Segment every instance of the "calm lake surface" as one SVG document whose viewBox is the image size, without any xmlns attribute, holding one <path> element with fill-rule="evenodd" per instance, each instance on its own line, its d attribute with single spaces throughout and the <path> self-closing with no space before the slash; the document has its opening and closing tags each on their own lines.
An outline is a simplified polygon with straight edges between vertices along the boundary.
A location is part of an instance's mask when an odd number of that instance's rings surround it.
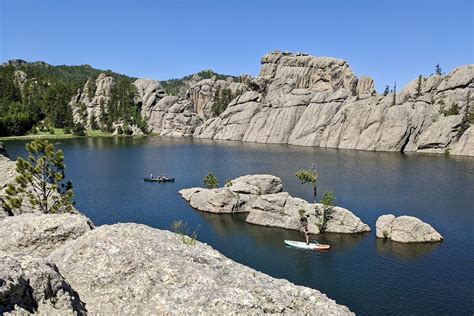
<svg viewBox="0 0 474 316">
<path fill-rule="evenodd" d="M 64 140 L 57 145 L 64 151 L 67 165 L 67 175 L 74 183 L 77 207 L 97 225 L 125 222 L 136 222 L 162 229 L 169 229 L 174 220 L 184 220 L 191 231 L 198 230 L 198 239 L 210 245 L 231 259 L 277 278 L 283 278 L 297 284 L 317 289 L 359 314 L 474 314 L 474 158 L 335 150 L 278 145 L 271 145 L 149 137 L 145 138 L 95 138 Z M 373 229 L 372 233 L 355 235 L 327 234 L 316 237 L 320 242 L 331 244 L 331 251 L 317 252 L 286 248 L 283 239 L 303 239 L 298 232 L 245 224 L 245 215 L 218 215 L 199 212 L 192 209 L 176 192 L 183 188 L 202 186 L 202 180 L 209 171 L 213 171 L 223 185 L 224 180 L 248 174 L 265 173 L 276 175 L 283 180 L 284 190 L 295 196 L 310 200 L 312 192 L 309 186 L 301 185 L 294 175 L 296 170 L 308 167 L 315 162 L 319 172 L 318 192 L 333 191 L 336 197 L 336 204 L 352 211 Z M 375 239 L 375 223 L 378 216 L 389 213 L 396 215 L 413 215 L 429 223 L 446 238 L 442 243 L 410 245 Z M 144 183 L 142 179 L 151 173 L 157 175 L 164 173 L 176 177 L 176 183 Z M 5 141 L 11 157 L 25 156 L 24 141 Z"/>
</svg>

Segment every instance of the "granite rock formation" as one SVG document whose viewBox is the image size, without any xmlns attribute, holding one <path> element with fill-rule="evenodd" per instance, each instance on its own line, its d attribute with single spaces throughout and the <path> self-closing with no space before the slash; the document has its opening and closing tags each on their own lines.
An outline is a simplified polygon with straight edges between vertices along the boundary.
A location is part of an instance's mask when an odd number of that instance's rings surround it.
<svg viewBox="0 0 474 316">
<path fill-rule="evenodd" d="M 302 199 L 293 197 L 286 192 L 282 192 L 281 178 L 269 175 L 246 175 L 228 182 L 225 187 L 216 189 L 194 188 L 180 190 L 179 194 L 194 208 L 200 211 L 215 213 L 249 213 L 246 220 L 249 223 L 264 226 L 278 227 L 286 229 L 297 230 L 301 229 L 302 225 L 300 221 L 303 215 L 308 221 L 308 228 L 311 233 L 316 234 L 320 233 L 319 227 L 322 217 L 323 205 L 318 203 L 312 204 Z M 333 218 L 328 221 L 326 232 L 338 233 L 354 233 L 369 232 L 370 228 L 351 212 L 341 207 L 333 207 Z"/>
<path fill-rule="evenodd" d="M 91 127 L 91 118 L 95 117 L 96 124 L 100 126 L 100 122 L 99 119 L 101 115 L 101 108 L 106 108 L 107 104 L 110 100 L 113 86 L 116 84 L 115 80 L 112 76 L 102 73 L 95 79 L 89 79 L 86 83 L 83 89 L 79 89 L 76 94 L 72 99 L 68 105 L 72 108 L 74 124 L 81 123 L 85 128 L 90 129 Z"/>
<path fill-rule="evenodd" d="M 60 272 L 79 294 L 90 314 L 140 314 L 144 315 L 159 314 L 246 314 L 275 313 L 324 315 L 333 314 L 342 315 L 351 314 L 348 308 L 337 304 L 316 290 L 294 285 L 285 280 L 279 280 L 232 261 L 210 247 L 199 242 L 193 245 L 184 244 L 180 235 L 137 224 L 116 224 L 97 228 L 56 250 L 49 258 L 58 266 Z"/>
<path fill-rule="evenodd" d="M 249 87 L 254 90 L 245 93 L 230 103 L 225 112 L 218 117 L 209 119 L 195 131 L 194 137 L 264 143 L 286 143 L 295 145 L 378 151 L 430 152 L 439 153 L 449 149 L 452 154 L 474 156 L 474 149 L 472 137 L 472 127 L 466 123 L 464 114 L 467 107 L 469 95 L 474 95 L 474 64 L 458 67 L 445 76 L 434 75 L 412 81 L 398 94 L 379 95 L 375 92 L 373 80 L 367 77 L 356 78 L 345 61 L 333 58 L 275 52 L 265 55 L 262 59 L 262 66 L 258 77 L 250 81 Z"/>
<path fill-rule="evenodd" d="M 420 219 L 410 216 L 402 216 L 396 217 L 393 215 L 389 214 L 387 215 L 383 215 L 379 217 L 376 223 L 376 234 L 377 238 L 383 238 L 390 239 L 393 241 L 401 243 L 428 242 L 435 242 L 442 241 L 443 237 L 430 225 L 421 221 Z"/>
<path fill-rule="evenodd" d="M 216 92 L 225 89 L 229 89 L 234 95 L 238 92 L 244 92 L 249 90 L 248 86 L 240 82 L 236 82 L 230 77 L 226 80 L 217 80 L 215 76 L 210 79 L 204 79 L 192 85 L 186 93 L 186 99 L 190 101 L 193 105 L 194 109 L 198 116 L 205 120 L 213 116 L 211 110 L 215 100 Z"/>
<path fill-rule="evenodd" d="M 38 257 L 45 257 L 61 245 L 77 238 L 92 229 L 93 226 L 89 219 L 82 215 L 76 214 L 49 214 L 27 213 L 14 216 L 10 216 L 3 219 L 0 223 L 2 227 L 0 231 L 0 252 L 6 253 L 10 255 L 16 255 L 27 254 Z"/>
<path fill-rule="evenodd" d="M 0 315 L 27 315 L 31 314 L 50 315 L 87 315 L 84 304 L 77 294 L 59 272 L 56 266 L 52 263 L 46 260 L 25 255 L 13 257 L 0 252 Z"/>
</svg>

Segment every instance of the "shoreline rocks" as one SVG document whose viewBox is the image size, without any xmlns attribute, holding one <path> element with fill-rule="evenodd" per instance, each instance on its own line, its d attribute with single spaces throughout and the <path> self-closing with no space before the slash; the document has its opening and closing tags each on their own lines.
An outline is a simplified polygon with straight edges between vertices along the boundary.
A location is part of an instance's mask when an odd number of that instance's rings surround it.
<svg viewBox="0 0 474 316">
<path fill-rule="evenodd" d="M 229 181 L 225 187 L 216 189 L 193 188 L 180 190 L 179 194 L 194 208 L 200 211 L 215 213 L 248 213 L 246 221 L 251 224 L 297 230 L 301 228 L 301 216 L 307 217 L 309 233 L 316 234 L 320 233 L 318 225 L 322 218 L 321 212 L 324 206 L 318 203 L 312 204 L 302 199 L 293 197 L 286 192 L 282 192 L 282 183 L 280 178 L 269 175 L 247 175 Z M 333 211 L 333 218 L 328 221 L 326 232 L 341 233 L 355 233 L 370 232 L 371 228 L 346 208 L 334 206 Z"/>
<path fill-rule="evenodd" d="M 395 242 L 404 243 L 431 242 L 438 242 L 443 240 L 443 237 L 430 225 L 421 221 L 420 219 L 410 216 L 402 216 L 396 217 L 391 214 L 383 215 L 378 218 L 376 224 L 376 234 L 377 238 L 381 238 L 390 239 Z"/>
</svg>

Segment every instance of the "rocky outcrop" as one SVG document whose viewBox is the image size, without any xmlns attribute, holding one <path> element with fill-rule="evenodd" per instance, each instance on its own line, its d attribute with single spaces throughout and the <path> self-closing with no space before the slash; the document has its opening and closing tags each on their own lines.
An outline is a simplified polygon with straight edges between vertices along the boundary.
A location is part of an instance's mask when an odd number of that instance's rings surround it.
<svg viewBox="0 0 474 316">
<path fill-rule="evenodd" d="M 280 178 L 270 175 L 247 175 L 229 181 L 224 188 L 211 189 L 199 188 L 182 189 L 178 193 L 194 208 L 201 211 L 213 213 L 243 213 L 248 212 L 247 207 L 256 199 L 258 195 L 276 193 L 282 191 L 282 184 Z"/>
<path fill-rule="evenodd" d="M 0 171 L 1 169 L 0 176 L 0 220 L 5 217 L 11 215 L 11 212 L 7 212 L 3 205 L 4 201 L 3 201 L 2 197 L 4 197 L 6 188 L 8 184 L 14 180 L 17 175 L 16 168 L 16 162 L 12 161 L 6 156 L 2 154 L 0 157 Z M 6 154 L 5 146 L 3 148 Z M 29 211 L 27 208 L 25 211 Z"/>
<path fill-rule="evenodd" d="M 192 136 L 196 127 L 203 123 L 202 121 L 194 111 L 193 106 L 190 101 L 174 96 L 165 96 L 149 108 L 147 116 L 148 125 L 151 132 L 159 134 L 163 136 Z"/>
<path fill-rule="evenodd" d="M 32 313 L 46 315 L 86 315 L 86 308 L 78 295 L 64 279 L 54 264 L 45 260 L 25 255 L 13 257 L 0 252 L 0 314 L 5 315 L 11 314 L 18 315 L 23 315 Z"/>
<path fill-rule="evenodd" d="M 375 94 L 373 79 L 366 77 L 356 78 L 345 61 L 333 58 L 274 52 L 264 56 L 259 76 L 248 84 L 254 91 L 248 92 L 231 102 L 223 113 L 218 117 L 210 119 L 195 131 L 194 137 L 266 143 L 286 143 L 295 145 L 379 151 L 433 152 L 440 153 L 449 148 L 452 154 L 474 156 L 474 148 L 471 134 L 467 129 L 462 114 L 467 105 L 468 92 L 474 96 L 474 65 L 468 65 L 457 68 L 445 76 L 433 75 L 420 81 L 414 80 L 394 97 L 392 93 L 386 96 Z M 458 107 L 459 114 L 447 110 Z"/>
<path fill-rule="evenodd" d="M 221 91 L 228 88 L 232 94 L 235 94 L 249 90 L 248 86 L 239 82 L 235 82 L 233 78 L 230 77 L 226 80 L 217 80 L 215 76 L 210 79 L 204 79 L 192 85 L 186 94 L 186 99 L 190 101 L 193 104 L 194 110 L 203 120 L 207 119 L 213 116 L 211 110 L 214 103 L 217 91 Z"/>
<path fill-rule="evenodd" d="M 383 215 L 379 217 L 376 223 L 376 234 L 377 238 L 383 238 L 402 243 L 427 242 L 435 242 L 442 241 L 443 237 L 430 225 L 421 221 L 420 219 L 410 216 L 402 216 L 396 217 L 393 215 L 389 214 L 387 215 Z"/>
<path fill-rule="evenodd" d="M 100 118 L 102 110 L 105 110 L 108 102 L 110 101 L 112 89 L 116 83 L 114 77 L 102 73 L 95 79 L 89 79 L 86 83 L 83 89 L 79 89 L 76 95 L 72 99 L 69 104 L 72 109 L 74 123 L 79 123 L 83 125 L 89 130 L 91 127 L 91 118 L 95 118 L 96 124 L 100 126 L 99 118 Z"/>
<path fill-rule="evenodd" d="M 300 219 L 305 216 L 308 224 L 308 230 L 313 234 L 319 234 L 320 230 L 319 226 L 322 220 L 324 206 L 318 203 L 314 204 L 309 203 L 303 199 L 292 197 L 286 192 L 275 194 L 261 195 L 253 202 L 249 208 L 249 214 L 246 220 L 248 223 L 265 226 L 277 227 L 295 230 L 300 230 L 302 226 Z M 371 230 L 369 226 L 361 221 L 360 219 L 347 209 L 340 207 L 332 207 L 333 212 L 332 217 L 328 222 L 326 232 L 337 233 L 355 233 L 370 232 Z"/>
<path fill-rule="evenodd" d="M 195 188 L 179 190 L 179 194 L 194 208 L 201 211 L 215 213 L 249 213 L 246 220 L 249 223 L 264 226 L 277 227 L 294 230 L 301 229 L 301 217 L 305 216 L 308 221 L 308 228 L 311 233 L 318 234 L 324 208 L 323 204 L 312 204 L 302 199 L 293 197 L 286 192 L 282 192 L 281 178 L 269 175 L 248 175 L 229 181 L 224 188 L 212 189 Z M 333 207 L 332 219 L 328 221 L 326 232 L 341 233 L 354 233 L 369 232 L 370 228 L 351 212 L 341 207 Z"/>
<path fill-rule="evenodd" d="M 0 144 L 0 156 L 3 156 L 8 158 L 9 156 L 5 146 L 1 141 Z"/>
<path fill-rule="evenodd" d="M 38 257 L 45 257 L 61 245 L 77 238 L 92 229 L 93 226 L 89 219 L 84 216 L 76 214 L 37 214 L 32 213 L 6 217 L 0 222 L 2 228 L 0 231 L 0 252 L 6 253 L 12 255 L 28 254 Z"/>
<path fill-rule="evenodd" d="M 318 315 L 336 314 L 340 315 L 351 314 L 348 308 L 337 304 L 316 290 L 294 285 L 287 281 L 276 279 L 230 260 L 208 246 L 199 242 L 193 245 L 184 244 L 181 236 L 167 231 L 162 231 L 138 224 L 118 224 L 110 226 L 102 226 L 89 232 L 54 252 L 49 258 L 58 266 L 61 273 L 79 294 L 90 314 L 203 314 L 220 314 L 299 313 Z"/>
</svg>

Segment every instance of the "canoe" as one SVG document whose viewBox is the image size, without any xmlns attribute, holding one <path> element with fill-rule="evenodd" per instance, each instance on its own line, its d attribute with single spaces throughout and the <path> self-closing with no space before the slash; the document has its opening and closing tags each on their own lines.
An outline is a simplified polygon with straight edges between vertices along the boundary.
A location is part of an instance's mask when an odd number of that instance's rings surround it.
<svg viewBox="0 0 474 316">
<path fill-rule="evenodd" d="M 325 244 L 320 244 L 316 242 L 314 242 L 307 244 L 304 242 L 298 241 L 284 240 L 284 243 L 290 246 L 291 246 L 304 249 L 319 250 L 325 250 L 330 248 L 330 246 Z"/>
<path fill-rule="evenodd" d="M 156 178 L 152 179 L 148 178 L 144 178 L 144 181 L 147 182 L 175 182 L 175 178 Z"/>
</svg>

